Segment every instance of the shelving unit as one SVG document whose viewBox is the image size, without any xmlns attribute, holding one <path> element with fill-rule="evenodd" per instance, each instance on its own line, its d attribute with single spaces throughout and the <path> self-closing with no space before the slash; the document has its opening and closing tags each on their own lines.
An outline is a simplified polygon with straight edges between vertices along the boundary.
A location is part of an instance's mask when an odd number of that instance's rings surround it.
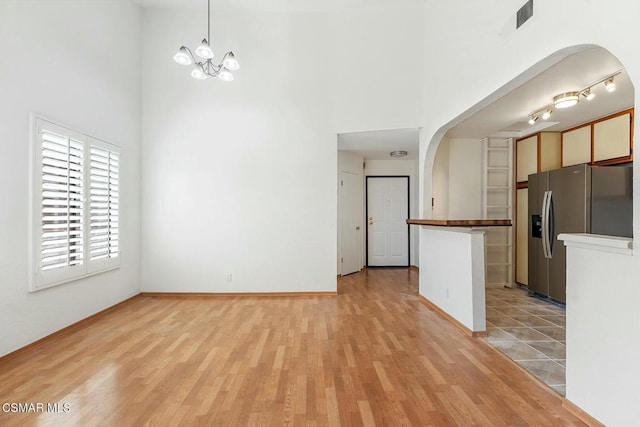
<svg viewBox="0 0 640 427">
<path fill-rule="evenodd" d="M 513 219 L 513 140 L 509 138 L 485 138 L 482 140 L 484 157 L 483 166 L 483 194 L 482 205 L 484 218 Z M 491 227 L 486 234 L 486 287 L 500 287 L 504 286 L 511 287 L 513 283 L 513 262 L 512 258 L 513 238 L 511 227 Z"/>
</svg>

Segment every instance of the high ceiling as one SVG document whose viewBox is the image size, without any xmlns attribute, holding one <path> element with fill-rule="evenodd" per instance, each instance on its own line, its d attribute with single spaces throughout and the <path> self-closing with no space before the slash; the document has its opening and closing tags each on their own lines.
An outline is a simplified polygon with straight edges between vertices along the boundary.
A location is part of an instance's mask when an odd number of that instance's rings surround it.
<svg viewBox="0 0 640 427">
<path fill-rule="evenodd" d="M 548 121 L 539 120 L 533 127 L 527 123 L 529 115 L 552 103 L 553 96 L 564 92 L 580 90 L 610 74 L 624 68 L 614 56 L 602 48 L 593 48 L 573 54 L 448 130 L 447 136 L 453 138 L 470 138 L 479 139 L 487 136 L 522 137 L 541 131 L 561 131 L 633 106 L 634 98 L 633 86 L 628 76 L 624 71 L 616 77 L 617 91 L 608 94 L 602 84 L 594 87 L 595 99 L 587 102 L 583 97 L 578 105 L 568 109 L 556 110 Z M 360 151 L 366 159 L 389 159 L 389 152 L 395 150 L 407 150 L 410 154 L 405 159 L 418 158 L 418 129 L 397 129 L 391 130 L 356 132 L 338 135 L 338 150 Z M 313 0 L 271 0 L 267 2 L 260 0 L 212 0 L 212 10 L 219 6 L 258 10 L 324 10 L 389 4 L 389 0 L 327 0 L 320 2 Z M 206 11 L 206 0 L 132 0 L 144 7 L 165 7 Z M 425 0 L 398 0 L 404 3 L 419 3 Z"/>
</svg>

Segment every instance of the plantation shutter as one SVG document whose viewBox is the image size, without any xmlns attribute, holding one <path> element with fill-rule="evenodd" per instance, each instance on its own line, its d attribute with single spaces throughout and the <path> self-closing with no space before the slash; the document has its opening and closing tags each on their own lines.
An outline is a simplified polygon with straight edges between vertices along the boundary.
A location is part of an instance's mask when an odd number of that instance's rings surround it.
<svg viewBox="0 0 640 427">
<path fill-rule="evenodd" d="M 42 142 L 42 199 L 41 244 L 41 269 L 44 271 L 83 264 L 83 142 L 47 130 L 43 130 L 41 134 Z"/>
<path fill-rule="evenodd" d="M 31 194 L 32 218 L 30 227 L 32 256 L 30 262 L 33 273 L 29 291 L 35 291 L 64 283 L 118 267 L 120 258 L 119 233 L 119 195 L 121 154 L 118 147 L 32 115 L 32 132 L 31 137 L 33 185 Z"/>
<path fill-rule="evenodd" d="M 90 260 L 95 261 L 119 257 L 119 153 L 112 149 L 107 148 L 105 143 L 99 146 L 92 141 L 90 152 L 90 205 L 89 246 Z"/>
</svg>

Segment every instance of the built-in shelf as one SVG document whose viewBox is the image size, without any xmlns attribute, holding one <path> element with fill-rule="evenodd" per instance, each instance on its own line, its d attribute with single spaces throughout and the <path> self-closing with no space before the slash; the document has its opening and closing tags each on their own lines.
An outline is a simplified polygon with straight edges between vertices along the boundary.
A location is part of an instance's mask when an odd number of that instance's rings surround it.
<svg viewBox="0 0 640 427">
<path fill-rule="evenodd" d="M 496 138 L 485 138 L 482 140 L 483 148 L 483 216 L 487 218 L 498 216 L 511 219 L 513 212 L 512 208 L 513 176 L 512 162 L 513 163 L 512 139 Z M 488 229 L 486 235 L 485 244 L 487 249 L 486 254 L 486 286 L 512 286 L 513 281 L 512 254 L 513 250 L 512 243 L 512 232 L 510 227 Z"/>
</svg>

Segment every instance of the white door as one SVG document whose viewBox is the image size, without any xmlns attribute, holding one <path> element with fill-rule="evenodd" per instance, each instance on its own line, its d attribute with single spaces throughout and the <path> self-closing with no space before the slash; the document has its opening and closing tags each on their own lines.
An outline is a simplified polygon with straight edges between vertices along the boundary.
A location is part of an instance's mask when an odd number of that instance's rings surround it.
<svg viewBox="0 0 640 427">
<path fill-rule="evenodd" d="M 362 177 L 355 174 L 342 171 L 341 176 L 341 254 L 342 259 L 341 270 L 341 274 L 344 275 L 360 271 L 361 264 L 361 259 L 362 237 L 361 233 L 362 211 L 362 192 L 357 190 L 362 186 Z"/>
<path fill-rule="evenodd" d="M 409 227 L 406 221 L 409 212 L 408 177 L 367 177 L 367 222 L 368 226 L 367 245 L 367 266 L 409 266 Z"/>
</svg>

